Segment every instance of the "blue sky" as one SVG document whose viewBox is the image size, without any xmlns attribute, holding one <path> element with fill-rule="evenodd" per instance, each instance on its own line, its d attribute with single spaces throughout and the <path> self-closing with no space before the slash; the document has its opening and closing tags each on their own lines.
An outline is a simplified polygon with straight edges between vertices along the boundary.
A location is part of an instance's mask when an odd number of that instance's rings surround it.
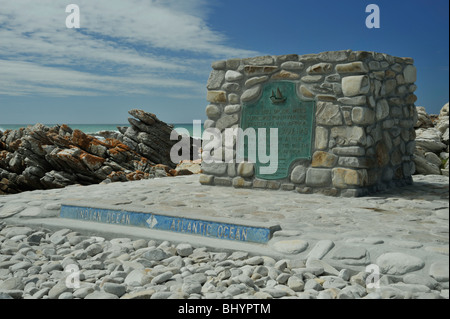
<svg viewBox="0 0 450 319">
<path fill-rule="evenodd" d="M 0 0 L 0 124 L 65 123 L 126 123 L 129 109 L 138 108 L 154 113 L 168 123 L 191 123 L 193 119 L 205 120 L 206 84 L 213 61 L 238 57 L 242 58 L 261 55 L 304 54 L 346 49 L 382 52 L 397 56 L 414 58 L 418 72 L 416 105 L 425 106 L 429 113 L 437 113 L 448 100 L 449 72 L 449 0 L 443 0 L 338 0 L 309 1 L 299 0 L 108 0 L 75 0 L 65 1 L 43 0 Z M 370 3 L 378 4 L 381 14 L 381 29 L 369 29 L 365 27 L 366 7 Z M 81 29 L 67 29 L 65 7 L 72 2 L 80 7 Z"/>
</svg>

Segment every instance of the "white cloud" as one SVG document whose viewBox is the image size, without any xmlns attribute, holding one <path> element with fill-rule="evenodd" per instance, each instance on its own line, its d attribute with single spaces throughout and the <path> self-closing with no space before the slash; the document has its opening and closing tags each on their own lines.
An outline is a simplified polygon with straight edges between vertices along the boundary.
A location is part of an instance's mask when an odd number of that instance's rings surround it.
<svg viewBox="0 0 450 319">
<path fill-rule="evenodd" d="M 204 0 L 81 0 L 73 1 L 80 7 L 81 29 L 66 29 L 65 22 L 67 15 L 64 8 L 68 3 L 51 0 L 0 0 L 0 94 L 14 95 L 33 94 L 56 95 L 92 95 L 112 93 L 117 94 L 136 92 L 143 94 L 156 91 L 162 94 L 161 88 L 175 87 L 180 90 L 178 96 L 196 96 L 204 87 L 211 60 L 229 57 L 257 55 L 254 51 L 236 49 L 226 44 L 227 40 L 222 34 L 211 29 L 205 21 L 209 8 Z"/>
</svg>

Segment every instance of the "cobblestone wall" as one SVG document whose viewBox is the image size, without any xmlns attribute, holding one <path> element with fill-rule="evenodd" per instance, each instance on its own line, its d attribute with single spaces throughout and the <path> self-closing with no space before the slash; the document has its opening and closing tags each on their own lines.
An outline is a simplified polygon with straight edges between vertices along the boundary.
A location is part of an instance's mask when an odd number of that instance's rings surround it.
<svg viewBox="0 0 450 319">
<path fill-rule="evenodd" d="M 207 99 L 210 104 L 206 108 L 207 119 L 204 124 L 205 129 L 216 128 L 221 131 L 227 128 L 237 128 L 241 123 L 243 105 L 259 99 L 266 84 L 276 81 L 289 81 L 295 83 L 297 97 L 302 101 L 315 100 L 315 119 L 312 131 L 312 159 L 295 161 L 289 169 L 289 177 L 277 180 L 255 178 L 253 163 L 202 163 L 203 174 L 200 178 L 201 184 L 253 188 L 279 189 L 307 193 L 317 192 L 337 196 L 361 196 L 395 186 L 401 186 L 412 182 L 411 176 L 414 169 L 412 158 L 415 146 L 415 136 L 414 125 L 417 120 L 415 89 L 416 69 L 411 58 L 401 58 L 380 53 L 348 50 L 302 55 L 265 56 L 243 59 L 234 59 L 214 62 L 207 86 Z"/>
</svg>

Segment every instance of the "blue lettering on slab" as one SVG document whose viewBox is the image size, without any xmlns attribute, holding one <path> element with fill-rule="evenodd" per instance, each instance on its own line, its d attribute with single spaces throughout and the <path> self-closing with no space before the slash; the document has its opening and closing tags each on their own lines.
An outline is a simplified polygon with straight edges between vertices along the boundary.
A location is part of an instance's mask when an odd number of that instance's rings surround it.
<svg viewBox="0 0 450 319">
<path fill-rule="evenodd" d="M 134 212 L 121 210 L 116 210 L 66 205 L 61 205 L 60 217 L 64 218 L 112 224 L 142 227 L 159 230 L 175 232 L 228 240 L 247 242 L 266 243 L 270 240 L 273 230 L 270 228 L 249 226 L 195 219 L 173 216 L 162 215 L 151 213 Z"/>
</svg>

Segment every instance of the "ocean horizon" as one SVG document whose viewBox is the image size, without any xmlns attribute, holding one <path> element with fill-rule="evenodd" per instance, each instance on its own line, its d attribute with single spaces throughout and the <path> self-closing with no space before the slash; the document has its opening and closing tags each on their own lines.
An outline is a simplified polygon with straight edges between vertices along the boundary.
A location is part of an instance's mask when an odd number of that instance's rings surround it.
<svg viewBox="0 0 450 319">
<path fill-rule="evenodd" d="M 70 128 L 79 130 L 87 134 L 91 135 L 95 135 L 102 131 L 118 131 L 117 127 L 122 126 L 129 127 L 130 125 L 129 123 L 125 124 L 67 124 Z M 177 130 L 181 134 L 186 132 L 180 130 L 182 129 L 186 129 L 192 137 L 200 138 L 201 136 L 194 135 L 193 123 L 176 123 L 168 125 L 173 125 L 175 130 Z M 5 132 L 3 131 L 10 130 L 15 130 L 26 127 L 36 125 L 34 124 L 0 124 L 0 131 Z M 59 124 L 44 124 L 45 126 L 52 127 Z M 203 124 L 202 126 L 202 134 L 203 132 Z"/>
</svg>

